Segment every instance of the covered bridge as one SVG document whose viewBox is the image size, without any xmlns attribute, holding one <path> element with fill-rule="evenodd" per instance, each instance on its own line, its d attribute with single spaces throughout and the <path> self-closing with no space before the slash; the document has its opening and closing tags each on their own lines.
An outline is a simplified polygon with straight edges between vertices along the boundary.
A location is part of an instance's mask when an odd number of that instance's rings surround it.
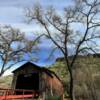
<svg viewBox="0 0 100 100">
<path fill-rule="evenodd" d="M 51 96 L 55 95 L 57 96 L 61 96 L 63 99 L 64 88 L 62 83 L 58 76 L 52 71 L 47 69 L 48 68 L 45 68 L 38 66 L 37 65 L 30 62 L 28 62 L 26 63 L 15 70 L 13 72 L 14 74 L 12 84 L 12 89 L 20 89 L 33 90 L 37 92 L 38 90 L 39 96 L 45 96 L 43 95 L 47 96 L 47 95 Z"/>
</svg>

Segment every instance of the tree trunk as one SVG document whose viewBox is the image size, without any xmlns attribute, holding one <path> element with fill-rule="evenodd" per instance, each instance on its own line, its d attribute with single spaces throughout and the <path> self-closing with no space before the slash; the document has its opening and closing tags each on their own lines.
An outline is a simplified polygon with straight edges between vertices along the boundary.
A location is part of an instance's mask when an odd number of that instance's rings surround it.
<svg viewBox="0 0 100 100">
<path fill-rule="evenodd" d="M 69 73 L 70 73 L 70 88 L 69 93 L 71 100 L 75 100 L 74 87 L 74 82 L 73 75 L 73 71 L 71 69 Z"/>
<path fill-rule="evenodd" d="M 1 72 L 0 74 L 0 78 L 2 76 Z"/>
<path fill-rule="evenodd" d="M 0 78 L 4 73 L 5 72 L 0 72 Z"/>
<path fill-rule="evenodd" d="M 74 88 L 74 84 L 73 71 L 72 66 L 69 64 L 68 59 L 65 55 L 65 59 L 67 66 L 66 66 L 68 69 L 70 81 L 69 79 L 69 86 L 70 84 L 69 89 L 69 95 L 71 100 L 75 100 Z"/>
</svg>

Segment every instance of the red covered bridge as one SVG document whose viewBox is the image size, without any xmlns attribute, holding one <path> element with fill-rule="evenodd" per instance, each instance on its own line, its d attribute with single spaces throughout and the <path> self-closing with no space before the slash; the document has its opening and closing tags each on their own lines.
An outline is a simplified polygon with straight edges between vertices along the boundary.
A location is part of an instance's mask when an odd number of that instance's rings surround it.
<svg viewBox="0 0 100 100">
<path fill-rule="evenodd" d="M 6 100 L 10 99 L 9 100 L 17 98 L 32 98 L 36 97 L 38 98 L 39 96 L 44 99 L 45 99 L 45 96 L 53 96 L 55 95 L 61 97 L 61 100 L 63 100 L 64 87 L 63 86 L 62 82 L 59 78 L 53 71 L 49 70 L 46 68 L 41 67 L 34 64 L 30 62 L 28 62 L 26 63 L 15 70 L 13 72 L 14 74 L 12 84 L 12 89 L 0 89 L 0 91 L 4 91 L 3 95 L 1 97 L 0 95 L 0 100 Z"/>
</svg>

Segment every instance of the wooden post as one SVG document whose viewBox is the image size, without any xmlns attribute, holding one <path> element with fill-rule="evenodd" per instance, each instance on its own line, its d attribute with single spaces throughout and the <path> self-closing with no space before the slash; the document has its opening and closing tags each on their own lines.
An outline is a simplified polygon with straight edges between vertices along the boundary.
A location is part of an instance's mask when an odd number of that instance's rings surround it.
<svg viewBox="0 0 100 100">
<path fill-rule="evenodd" d="M 24 93 L 25 91 L 23 89 L 23 100 L 24 100 Z"/>
<path fill-rule="evenodd" d="M 64 100 L 64 94 L 61 95 L 61 100 Z"/>
<path fill-rule="evenodd" d="M 8 90 L 5 90 L 5 100 L 7 100 L 7 94 Z"/>
<path fill-rule="evenodd" d="M 46 94 L 44 90 L 43 92 L 43 100 L 47 99 L 46 98 Z"/>
<path fill-rule="evenodd" d="M 32 99 L 34 99 L 34 90 L 33 93 L 32 91 L 33 95 Z"/>
<path fill-rule="evenodd" d="M 50 90 L 51 96 L 53 96 L 53 89 L 52 86 L 53 88 L 52 83 L 53 83 L 51 79 Z"/>
</svg>

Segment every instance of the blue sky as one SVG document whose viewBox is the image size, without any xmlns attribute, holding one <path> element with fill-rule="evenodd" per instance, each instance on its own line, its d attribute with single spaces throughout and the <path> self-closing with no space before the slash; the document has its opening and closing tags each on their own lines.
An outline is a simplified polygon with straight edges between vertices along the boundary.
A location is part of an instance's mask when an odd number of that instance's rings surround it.
<svg viewBox="0 0 100 100">
<path fill-rule="evenodd" d="M 51 5 L 55 7 L 56 9 L 57 7 L 58 12 L 61 13 L 63 8 L 67 6 L 67 5 L 71 5 L 72 3 L 71 1 L 73 0 L 0 0 L 0 25 L 10 25 L 14 27 L 14 28 L 18 28 L 22 31 L 26 33 L 29 38 L 32 37 L 32 34 L 30 33 L 40 30 L 39 27 L 33 24 L 29 24 L 25 23 L 24 8 L 29 7 L 31 7 L 36 3 L 40 2 L 44 8 L 49 6 Z M 55 55 L 54 53 L 54 57 L 53 61 L 47 61 L 46 59 L 49 52 L 50 54 L 50 48 L 52 47 L 52 43 L 48 40 L 44 41 L 42 41 L 42 44 L 40 44 L 41 51 L 38 54 L 38 55 L 40 59 L 38 62 L 39 65 L 44 65 L 42 66 L 53 63 L 55 59 L 57 56 L 61 56 L 61 53 L 58 51 L 56 51 Z M 75 28 L 73 29 L 81 29 L 81 31 L 83 31 L 80 25 L 76 26 L 75 25 L 71 26 Z M 6 72 L 7 74 L 11 72 L 11 70 L 10 70 Z M 70 47 L 69 49 L 72 54 L 72 50 Z M 50 44 L 49 46 L 47 45 Z"/>
<path fill-rule="evenodd" d="M 28 7 L 32 7 L 35 3 L 41 2 L 39 3 L 42 4 L 43 7 L 47 7 L 51 5 L 52 5 L 60 12 L 62 11 L 62 7 L 63 8 L 67 5 L 71 4 L 71 2 L 70 2 L 71 0 L 0 0 L 0 25 L 10 25 L 15 28 L 19 28 L 22 31 L 28 34 L 29 38 L 30 37 L 32 36 L 31 32 L 38 31 L 38 27 L 36 25 L 30 24 L 25 23 L 24 10 L 24 8 Z M 44 42 L 43 40 L 41 45 L 40 43 L 40 45 L 41 50 L 38 54 L 38 55 L 40 59 L 38 62 L 39 65 L 44 65 L 42 66 L 47 65 L 53 63 L 54 63 L 56 57 L 61 55 L 62 54 L 58 51 L 54 54 L 54 58 L 53 61 L 47 61 L 46 59 L 52 45 L 53 44 L 49 41 L 47 40 Z M 9 70 L 4 74 L 8 74 L 12 72 L 10 71 L 14 69 L 18 66 L 19 66 L 19 65 L 15 66 L 14 67 L 14 68 L 10 70 Z M 50 44 L 49 46 L 46 44 Z"/>
</svg>

